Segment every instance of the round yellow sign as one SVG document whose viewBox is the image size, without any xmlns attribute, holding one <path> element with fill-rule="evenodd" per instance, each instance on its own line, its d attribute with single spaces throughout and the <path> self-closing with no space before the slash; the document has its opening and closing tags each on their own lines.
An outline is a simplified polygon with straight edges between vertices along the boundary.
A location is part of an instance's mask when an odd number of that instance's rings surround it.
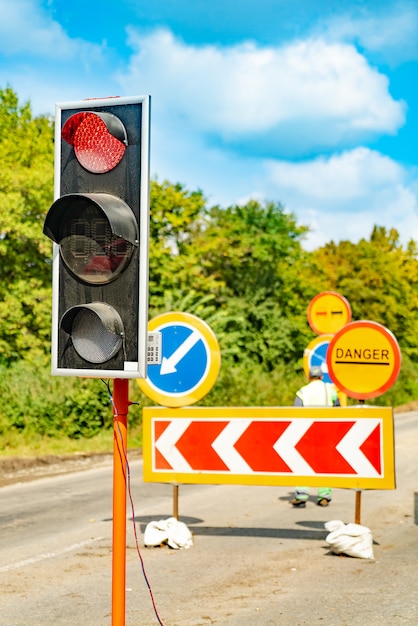
<svg viewBox="0 0 418 626">
<path fill-rule="evenodd" d="M 327 291 L 319 294 L 312 299 L 309 305 L 307 314 L 308 318 L 308 322 L 313 331 L 318 334 L 334 334 L 351 321 L 351 308 L 349 302 L 342 296 L 335 292 Z"/>
<path fill-rule="evenodd" d="M 334 336 L 327 350 L 327 362 L 329 375 L 336 386 L 343 391 L 350 397 L 358 399 L 366 399 L 376 397 L 383 394 L 396 382 L 401 366 L 401 352 L 396 339 L 392 333 L 382 325 L 371 321 L 355 321 L 345 326 Z"/>
</svg>

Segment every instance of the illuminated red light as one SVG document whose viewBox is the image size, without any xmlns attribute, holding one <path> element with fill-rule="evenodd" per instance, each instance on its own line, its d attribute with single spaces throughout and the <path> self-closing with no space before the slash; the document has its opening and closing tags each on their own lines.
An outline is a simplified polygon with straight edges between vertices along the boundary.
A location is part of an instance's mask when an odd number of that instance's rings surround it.
<svg viewBox="0 0 418 626">
<path fill-rule="evenodd" d="M 74 148 L 75 155 L 80 165 L 90 172 L 99 174 L 108 172 L 115 168 L 122 159 L 126 149 L 126 133 L 121 121 L 117 118 L 108 114 L 98 114 L 90 112 L 80 112 L 70 117 L 64 125 L 62 132 L 62 138 Z M 115 131 L 120 137 L 115 136 Z"/>
</svg>

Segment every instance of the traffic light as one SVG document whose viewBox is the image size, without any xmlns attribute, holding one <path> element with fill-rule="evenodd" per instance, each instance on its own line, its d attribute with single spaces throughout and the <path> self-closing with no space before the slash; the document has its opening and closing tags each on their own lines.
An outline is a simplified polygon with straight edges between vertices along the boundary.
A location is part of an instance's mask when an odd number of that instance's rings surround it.
<svg viewBox="0 0 418 626">
<path fill-rule="evenodd" d="M 150 101 L 149 95 L 132 98 L 110 98 L 57 104 L 55 128 L 55 200 L 47 213 L 43 231 L 54 243 L 52 329 L 52 373 L 56 375 L 114 378 L 145 378 L 147 362 L 149 201 L 149 123 Z"/>
</svg>

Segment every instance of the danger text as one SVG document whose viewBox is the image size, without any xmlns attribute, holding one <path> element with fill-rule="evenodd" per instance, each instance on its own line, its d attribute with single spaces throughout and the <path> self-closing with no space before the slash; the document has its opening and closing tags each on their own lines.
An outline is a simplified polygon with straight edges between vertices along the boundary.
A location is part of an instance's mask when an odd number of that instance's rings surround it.
<svg viewBox="0 0 418 626">
<path fill-rule="evenodd" d="M 389 361 L 389 350 L 385 349 L 373 348 L 336 348 L 336 359 L 343 359 L 353 361 L 373 361 L 377 362 L 384 361 Z"/>
</svg>

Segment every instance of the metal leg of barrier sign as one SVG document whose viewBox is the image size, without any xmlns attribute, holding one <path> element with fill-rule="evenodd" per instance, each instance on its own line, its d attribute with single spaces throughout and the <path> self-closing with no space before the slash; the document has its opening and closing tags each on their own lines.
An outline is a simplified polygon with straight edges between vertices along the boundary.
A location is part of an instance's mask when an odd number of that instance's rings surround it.
<svg viewBox="0 0 418 626">
<path fill-rule="evenodd" d="M 179 514 L 178 499 L 179 501 L 179 485 L 173 485 L 173 517 L 178 520 Z"/>
<path fill-rule="evenodd" d="M 360 491 L 356 491 L 355 506 L 355 523 L 360 525 L 361 521 L 361 496 L 362 492 Z"/>
<path fill-rule="evenodd" d="M 355 523 L 360 525 L 361 521 L 361 491 L 356 491 L 355 508 Z M 365 404 L 365 400 L 360 398 L 359 402 L 360 406 Z"/>
</svg>

